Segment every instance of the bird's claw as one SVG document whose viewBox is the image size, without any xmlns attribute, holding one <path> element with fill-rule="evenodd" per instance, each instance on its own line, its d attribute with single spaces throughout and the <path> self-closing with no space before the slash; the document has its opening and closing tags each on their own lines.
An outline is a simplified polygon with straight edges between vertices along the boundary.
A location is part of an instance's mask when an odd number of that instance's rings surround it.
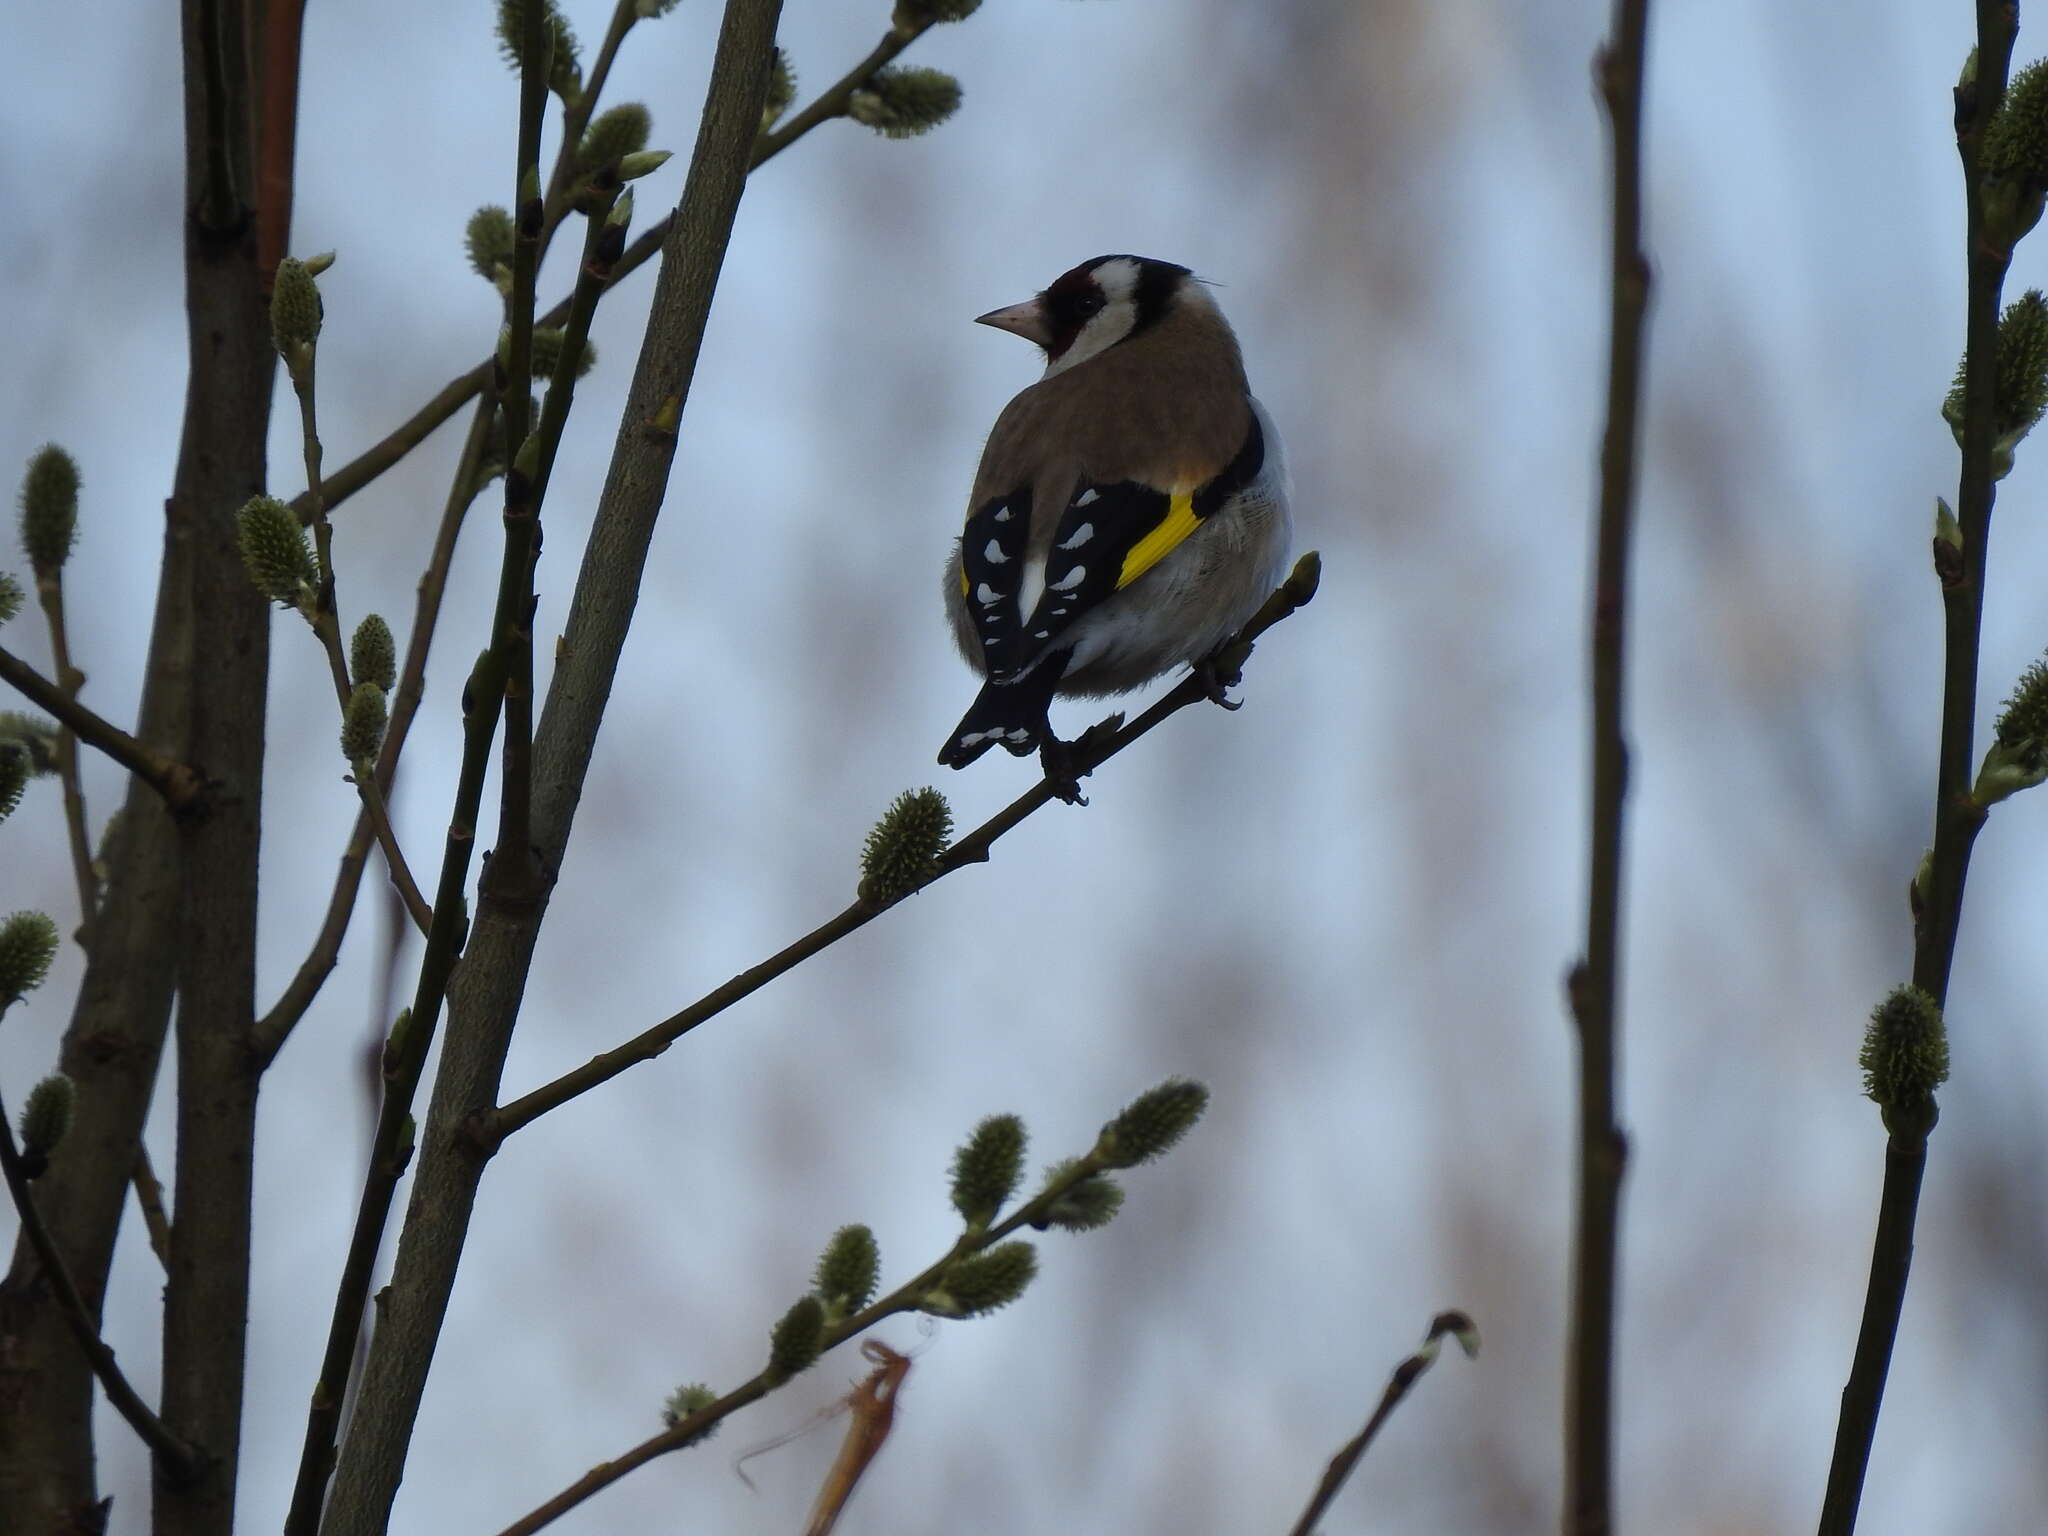
<svg viewBox="0 0 2048 1536">
<path fill-rule="evenodd" d="M 1066 804 L 1084 806 L 1089 803 L 1081 793 L 1079 784 L 1081 755 L 1075 750 L 1079 743 L 1065 742 L 1049 734 L 1041 744 L 1040 755 L 1044 780 L 1050 793 Z"/>
<path fill-rule="evenodd" d="M 1227 710 L 1234 711 L 1242 707 L 1242 701 L 1229 699 L 1228 690 L 1242 681 L 1241 665 L 1225 663 L 1219 651 L 1204 658 L 1193 666 L 1194 676 L 1205 695 L 1210 701 Z"/>
</svg>

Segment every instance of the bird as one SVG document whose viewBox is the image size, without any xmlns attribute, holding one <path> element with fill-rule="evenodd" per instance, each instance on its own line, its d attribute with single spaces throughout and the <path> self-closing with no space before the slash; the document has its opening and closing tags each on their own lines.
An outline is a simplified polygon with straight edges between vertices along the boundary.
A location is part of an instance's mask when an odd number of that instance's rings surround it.
<svg viewBox="0 0 2048 1536">
<path fill-rule="evenodd" d="M 1078 802 L 1070 747 L 1052 731 L 1048 713 L 1054 695 L 1093 698 L 1127 693 L 1183 664 L 1195 667 L 1217 702 L 1236 708 L 1211 660 L 1282 580 L 1291 542 L 1288 478 L 1280 436 L 1249 387 L 1237 339 L 1204 283 L 1185 265 L 1116 253 L 1076 265 L 1030 300 L 978 316 L 976 322 L 1018 335 L 1043 350 L 1046 371 L 1005 406 L 990 433 L 974 481 L 963 528 L 946 564 L 943 587 L 950 626 L 961 653 L 985 684 L 938 754 L 940 764 L 961 769 L 998 744 L 1017 757 L 1038 752 L 1057 793 Z"/>
</svg>

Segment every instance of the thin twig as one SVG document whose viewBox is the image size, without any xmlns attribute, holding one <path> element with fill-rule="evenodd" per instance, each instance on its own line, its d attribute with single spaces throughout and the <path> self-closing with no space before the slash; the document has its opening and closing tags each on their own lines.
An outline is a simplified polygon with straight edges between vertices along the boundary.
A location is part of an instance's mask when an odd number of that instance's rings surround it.
<svg viewBox="0 0 2048 1536">
<path fill-rule="evenodd" d="M 54 766 L 60 781 L 65 823 L 80 907 L 80 923 L 75 935 L 81 948 L 90 953 L 91 933 L 98 909 L 98 881 L 93 868 L 93 855 L 79 769 L 76 734 L 67 725 L 59 728 L 53 751 Z M 46 617 L 59 688 L 75 703 L 86 678 L 73 664 L 68 641 L 61 565 L 34 572 L 39 599 Z"/>
<path fill-rule="evenodd" d="M 316 416 L 316 353 L 311 350 L 289 370 L 300 411 L 302 448 L 318 572 L 318 588 L 311 626 L 325 653 L 341 716 L 346 717 L 352 695 L 352 681 L 342 643 L 331 544 L 333 531 L 325 513 L 321 476 L 322 449 Z M 401 851 L 374 773 L 352 774 L 364 815 L 385 858 L 388 873 L 417 929 L 424 935 L 431 928 L 432 914 Z"/>
<path fill-rule="evenodd" d="M 25 1232 L 62 1311 L 109 1401 L 156 1456 L 166 1475 L 179 1482 L 190 1481 L 202 1463 L 199 1454 L 165 1425 L 132 1387 L 118 1367 L 114 1353 L 101 1339 L 91 1309 L 86 1305 L 36 1205 L 4 1108 L 0 1105 L 0 1168 Z"/>
<path fill-rule="evenodd" d="M 1967 297 L 1963 435 L 1957 507 L 1961 539 L 1957 568 L 1943 573 L 1945 668 L 1932 850 L 1924 880 L 1917 883 L 1913 983 L 1945 1007 L 1971 852 L 1986 813 L 1971 798 L 1980 637 L 1989 532 L 1995 496 L 1992 461 L 1997 407 L 1996 354 L 2001 290 L 2012 253 L 1987 234 L 1978 144 L 2005 94 L 2017 19 L 2011 0 L 1977 0 L 1977 46 L 1973 76 L 1956 90 L 1956 126 L 1966 200 Z M 1855 1526 L 1909 1277 L 1931 1111 L 1923 1122 L 1898 1116 L 1888 1134 L 1883 1185 L 1863 1313 L 1849 1377 L 1844 1389 L 1820 1522 L 1820 1536 L 1850 1536 Z"/>
<path fill-rule="evenodd" d="M 0 678 L 50 714 L 82 741 L 105 754 L 154 789 L 174 816 L 184 816 L 203 809 L 207 788 L 202 775 L 189 766 L 150 749 L 90 709 L 7 650 L 0 648 Z"/>
<path fill-rule="evenodd" d="M 1398 1364 L 1393 1372 L 1379 1402 L 1361 1432 L 1333 1456 L 1306 1509 L 1291 1531 L 1289 1536 L 1313 1536 L 1316 1522 L 1323 1516 L 1390 1415 L 1436 1359 L 1443 1334 L 1453 1334 L 1469 1359 L 1478 1353 L 1477 1332 L 1468 1314 L 1452 1309 L 1438 1314 L 1432 1321 L 1423 1346 Z"/>
<path fill-rule="evenodd" d="M 1027 1226 L 1043 1230 L 1055 1205 L 1078 1185 L 1116 1167 L 1099 1146 L 1064 1166 L 1062 1173 L 1003 1221 L 984 1229 L 968 1228 L 942 1256 L 899 1287 L 855 1314 L 825 1327 L 819 1356 L 893 1315 L 922 1310 L 924 1298 L 957 1260 L 985 1250 Z M 771 1366 L 734 1390 L 613 1459 L 592 1468 L 568 1487 L 501 1531 L 498 1536 L 531 1536 L 629 1473 L 663 1455 L 700 1441 L 722 1420 L 781 1385 L 787 1377 Z"/>
<path fill-rule="evenodd" d="M 168 1271 L 171 1234 L 170 1221 L 164 1202 L 162 1185 L 156 1177 L 145 1145 L 138 1140 L 131 1178 L 151 1248 L 161 1265 Z"/>
<path fill-rule="evenodd" d="M 1644 320 L 1650 284 L 1650 267 L 1641 247 L 1641 132 L 1648 0 L 1615 0 L 1611 36 L 1595 65 L 1613 142 L 1610 349 L 1590 633 L 1592 694 L 1590 871 L 1585 952 L 1570 975 L 1569 998 L 1579 1041 L 1578 1193 L 1565 1423 L 1566 1483 L 1562 1527 L 1568 1536 L 1606 1536 L 1612 1524 L 1613 1381 L 1621 1182 L 1628 1151 L 1617 1110 L 1624 805 L 1630 764 L 1624 725 L 1628 559 L 1636 489 Z"/>
<path fill-rule="evenodd" d="M 494 1111 L 474 1118 L 469 1132 L 481 1149 L 494 1150 L 504 1139 L 545 1114 L 637 1065 L 661 1055 L 679 1038 L 879 916 L 886 908 L 858 901 L 777 953 L 628 1041 Z M 1076 777 L 1085 776 L 1183 708 L 1211 698 L 1203 681 L 1191 675 L 1127 725 L 1113 719 L 1086 733 L 1072 746 Z M 988 861 L 993 843 L 1032 814 L 1059 797 L 1050 779 L 1041 781 L 978 828 L 956 841 L 938 860 L 930 877 L 907 896 L 966 866 Z M 1314 551 L 1302 557 L 1294 571 L 1224 651 L 1219 664 L 1227 671 L 1240 667 L 1257 637 L 1312 599 L 1320 578 L 1320 557 Z"/>
<path fill-rule="evenodd" d="M 429 561 L 418 583 L 415 617 L 376 771 L 378 795 L 388 805 L 400 755 L 423 697 L 425 671 L 462 525 L 481 488 L 476 471 L 493 423 L 493 408 L 488 400 L 478 402 L 453 478 Z M 345 847 L 322 925 L 311 948 L 279 999 L 256 1025 L 254 1039 L 260 1060 L 268 1065 L 317 996 L 334 967 L 351 920 L 374 833 L 367 809 L 362 809 Z"/>
</svg>

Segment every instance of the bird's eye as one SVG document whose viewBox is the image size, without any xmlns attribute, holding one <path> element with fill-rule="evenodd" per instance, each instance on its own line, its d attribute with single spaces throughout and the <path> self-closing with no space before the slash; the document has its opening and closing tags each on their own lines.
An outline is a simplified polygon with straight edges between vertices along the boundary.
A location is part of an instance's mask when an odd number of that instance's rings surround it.
<svg viewBox="0 0 2048 1536">
<path fill-rule="evenodd" d="M 1074 311 L 1085 320 L 1100 312 L 1105 307 L 1105 300 L 1099 295 L 1090 294 L 1079 297 L 1074 302 Z"/>
</svg>

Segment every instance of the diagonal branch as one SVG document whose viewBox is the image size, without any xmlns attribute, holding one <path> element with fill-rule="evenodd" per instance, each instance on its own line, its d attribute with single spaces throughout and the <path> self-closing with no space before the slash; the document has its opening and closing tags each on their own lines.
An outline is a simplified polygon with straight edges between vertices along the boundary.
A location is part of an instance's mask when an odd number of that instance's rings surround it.
<svg viewBox="0 0 2048 1536">
<path fill-rule="evenodd" d="M 150 749 L 102 717 L 7 650 L 0 648 L 0 681 L 6 682 L 73 732 L 77 738 L 105 754 L 156 790 L 175 817 L 201 810 L 207 794 L 204 779 L 195 769 Z"/>
<path fill-rule="evenodd" d="M 468 1132 L 483 1151 L 494 1151 L 504 1139 L 545 1114 L 643 1062 L 654 1059 L 685 1034 L 878 917 L 887 908 L 858 901 L 779 952 L 632 1039 L 514 1101 L 473 1119 Z M 1074 742 L 1072 762 L 1077 778 L 1091 772 L 1183 708 L 1211 698 L 1204 682 L 1192 674 L 1127 725 L 1113 717 Z M 906 896 L 965 866 L 988 861 L 994 842 L 1059 795 L 1050 779 L 1041 781 L 977 829 L 958 840 L 940 857 L 931 876 Z M 1219 657 L 1219 665 L 1226 673 L 1240 666 L 1259 636 L 1312 599 L 1320 578 L 1320 557 L 1311 551 Z"/>
<path fill-rule="evenodd" d="M 0 1168 L 25 1232 L 61 1309 L 108 1400 L 148 1446 L 168 1477 L 177 1482 L 189 1481 L 202 1463 L 199 1454 L 165 1425 L 140 1397 L 119 1369 L 113 1352 L 99 1336 L 96 1323 L 36 1205 L 4 1108 L 0 1106 Z"/>
</svg>

